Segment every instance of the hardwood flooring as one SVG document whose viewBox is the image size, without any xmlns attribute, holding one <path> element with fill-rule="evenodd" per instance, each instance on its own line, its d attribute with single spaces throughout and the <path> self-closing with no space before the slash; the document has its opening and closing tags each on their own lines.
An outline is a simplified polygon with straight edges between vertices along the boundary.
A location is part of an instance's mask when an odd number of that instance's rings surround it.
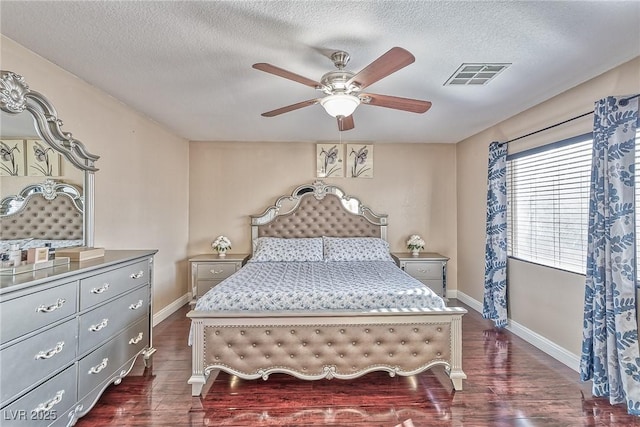
<svg viewBox="0 0 640 427">
<path fill-rule="evenodd" d="M 272 375 L 268 381 L 257 380 L 247 381 L 221 373 L 213 383 L 202 401 L 204 411 L 190 412 L 192 400 L 187 382 L 190 375 L 191 353 L 186 343 L 190 322 L 185 316 L 188 310 L 186 306 L 154 328 L 154 345 L 157 349 L 153 367 L 145 371 L 141 361 L 137 361 L 133 371 L 119 385 L 108 388 L 92 411 L 77 422 L 78 427 L 100 426 L 351 426 L 409 427 L 466 426 L 481 427 L 524 426 L 640 426 L 640 417 L 629 416 L 622 405 L 611 406 L 607 399 L 591 397 L 590 383 L 582 383 L 577 373 L 509 332 L 497 330 L 472 309 L 463 318 L 463 368 L 468 377 L 464 382 L 464 391 L 455 392 L 443 369 L 439 368 L 411 377 L 390 377 L 385 373 L 373 373 L 351 381 L 332 380 L 304 381 L 284 375 Z"/>
</svg>

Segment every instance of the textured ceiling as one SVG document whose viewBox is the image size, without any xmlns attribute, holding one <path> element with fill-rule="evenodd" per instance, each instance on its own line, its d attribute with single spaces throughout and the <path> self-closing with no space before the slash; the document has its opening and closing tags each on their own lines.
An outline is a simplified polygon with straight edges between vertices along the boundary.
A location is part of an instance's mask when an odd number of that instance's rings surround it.
<svg viewBox="0 0 640 427">
<path fill-rule="evenodd" d="M 335 119 L 327 115 L 319 104 L 271 118 L 261 117 L 261 113 L 321 95 L 310 87 L 253 69 L 252 63 L 266 62 L 315 80 L 334 68 L 327 55 L 334 50 L 345 50 L 352 56 L 348 68 L 356 73 L 395 45 L 414 53 L 416 62 L 366 88 L 370 92 L 432 101 L 433 106 L 425 115 L 363 105 L 354 112 L 355 129 L 341 133 L 344 141 L 373 141 L 455 143 L 631 59 L 640 55 L 640 1 L 518 1 L 508 2 L 486 1 L 135 1 L 4 1 L 0 2 L 1 33 L 115 97 L 189 140 L 226 141 L 326 141 L 340 138 Z M 443 86 L 444 82 L 464 62 L 505 62 L 514 64 L 485 86 Z M 11 70 L 23 74 L 28 81 L 28 70 Z"/>
</svg>

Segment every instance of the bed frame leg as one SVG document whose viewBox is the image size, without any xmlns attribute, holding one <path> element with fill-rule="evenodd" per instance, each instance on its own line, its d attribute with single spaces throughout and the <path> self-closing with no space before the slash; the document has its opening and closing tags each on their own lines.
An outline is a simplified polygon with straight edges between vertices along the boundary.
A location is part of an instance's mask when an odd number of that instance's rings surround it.
<svg viewBox="0 0 640 427">
<path fill-rule="evenodd" d="M 463 385 L 462 380 L 466 378 L 466 375 L 462 374 L 462 376 L 450 375 L 450 378 L 453 384 L 454 389 L 457 391 L 462 391 L 463 389 Z"/>
<path fill-rule="evenodd" d="M 192 396 L 197 397 L 201 396 L 203 387 L 206 382 L 206 376 L 202 374 L 193 374 L 187 382 L 192 385 Z"/>
<path fill-rule="evenodd" d="M 457 315 L 453 316 L 451 324 L 451 346 L 452 350 L 451 365 L 448 371 L 449 377 L 451 380 L 456 391 L 460 391 L 463 389 L 462 380 L 468 378 L 462 369 L 462 314 Z"/>
<path fill-rule="evenodd" d="M 205 411 L 201 396 L 192 396 L 192 402 L 191 407 L 188 412 L 192 413 L 203 412 Z"/>
</svg>

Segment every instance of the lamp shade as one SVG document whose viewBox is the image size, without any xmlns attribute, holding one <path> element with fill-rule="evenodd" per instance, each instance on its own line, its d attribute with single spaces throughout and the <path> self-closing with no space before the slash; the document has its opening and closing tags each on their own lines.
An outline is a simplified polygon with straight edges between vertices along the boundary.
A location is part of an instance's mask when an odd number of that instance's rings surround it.
<svg viewBox="0 0 640 427">
<path fill-rule="evenodd" d="M 354 95 L 342 94 L 338 94 L 328 95 L 320 100 L 320 103 L 329 115 L 336 117 L 342 116 L 345 117 L 350 116 L 355 110 L 360 103 L 360 99 Z"/>
</svg>

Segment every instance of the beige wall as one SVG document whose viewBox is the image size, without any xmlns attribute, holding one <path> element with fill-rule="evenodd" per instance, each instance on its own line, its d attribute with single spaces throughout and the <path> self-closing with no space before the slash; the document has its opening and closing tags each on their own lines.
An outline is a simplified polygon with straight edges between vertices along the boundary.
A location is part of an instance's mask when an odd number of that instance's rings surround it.
<svg viewBox="0 0 640 427">
<path fill-rule="evenodd" d="M 595 101 L 608 95 L 636 94 L 640 92 L 640 57 L 631 61 L 509 119 L 483 132 L 457 144 L 457 223 L 459 240 L 458 247 L 458 290 L 481 303 L 483 297 L 487 159 L 489 142 L 496 140 L 504 141 L 515 138 L 589 111 L 593 111 Z M 509 315 L 511 319 L 575 355 L 581 355 L 582 307 L 584 299 L 584 276 L 565 272 L 518 261 L 510 260 L 508 266 Z M 586 117 L 511 144 L 509 148 L 510 153 L 592 131 L 593 116 Z"/>
<path fill-rule="evenodd" d="M 225 142 L 190 142 L 190 221 L 189 254 L 212 253 L 210 244 L 217 235 L 224 234 L 232 240 L 233 252 L 248 252 L 250 248 L 250 228 L 249 215 L 260 213 L 281 195 L 288 194 L 298 185 L 313 182 L 315 178 L 315 144 L 299 142 L 284 143 L 264 142 L 239 143 Z M 409 234 L 418 233 L 426 240 L 426 250 L 438 252 L 451 258 L 449 266 L 449 289 L 455 289 L 457 277 L 456 240 L 456 201 L 455 146 L 447 144 L 381 144 L 374 144 L 374 177 L 370 179 L 335 178 L 325 180 L 342 188 L 347 193 L 357 197 L 376 212 L 389 214 L 388 237 L 393 251 L 406 251 L 405 242 Z"/>
<path fill-rule="evenodd" d="M 95 182 L 96 193 L 95 244 L 110 249 L 159 249 L 154 268 L 155 280 L 154 309 L 156 313 L 185 294 L 187 289 L 186 252 L 187 248 L 189 188 L 188 181 L 188 142 L 108 95 L 2 35 L 1 44 L 2 69 L 22 74 L 32 89 L 42 93 L 53 103 L 64 123 L 63 129 L 84 143 L 91 152 L 101 156 L 96 165 L 100 170 L 96 173 Z"/>
</svg>

